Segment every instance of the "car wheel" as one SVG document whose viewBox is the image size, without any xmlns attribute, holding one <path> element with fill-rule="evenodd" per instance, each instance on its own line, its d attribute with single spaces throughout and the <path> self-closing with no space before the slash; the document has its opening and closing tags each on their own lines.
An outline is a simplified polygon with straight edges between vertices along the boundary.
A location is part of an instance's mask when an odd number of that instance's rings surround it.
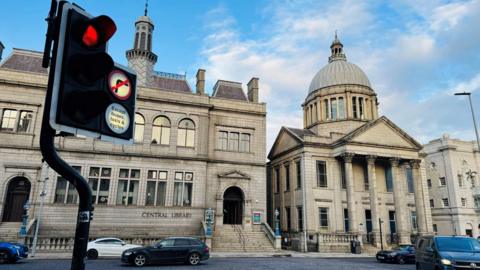
<svg viewBox="0 0 480 270">
<path fill-rule="evenodd" d="M 140 267 L 144 266 L 146 264 L 147 260 L 146 256 L 143 254 L 137 254 L 134 258 L 134 259 L 133 263 L 134 261 L 135 266 Z"/>
<path fill-rule="evenodd" d="M 199 264 L 200 260 L 200 254 L 195 252 L 195 253 L 190 254 L 190 256 L 188 258 L 188 263 L 191 265 L 195 265 Z"/>
<path fill-rule="evenodd" d="M 94 249 L 91 249 L 87 251 L 87 258 L 93 260 L 94 260 L 98 258 L 98 251 Z"/>
<path fill-rule="evenodd" d="M 0 252 L 0 263 L 6 263 L 10 262 L 10 256 L 8 251 L 3 250 L 1 251 Z"/>
<path fill-rule="evenodd" d="M 405 264 L 405 262 L 404 258 L 400 257 L 397 259 L 398 264 Z"/>
</svg>

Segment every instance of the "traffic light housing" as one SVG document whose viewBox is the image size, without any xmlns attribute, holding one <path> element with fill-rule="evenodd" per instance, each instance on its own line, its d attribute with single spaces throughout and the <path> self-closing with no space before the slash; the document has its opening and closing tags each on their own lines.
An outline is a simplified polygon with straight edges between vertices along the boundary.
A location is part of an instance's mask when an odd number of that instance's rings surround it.
<svg viewBox="0 0 480 270">
<path fill-rule="evenodd" d="M 115 34 L 116 26 L 112 19 L 104 15 L 93 17 L 77 6 L 66 3 L 62 7 L 59 25 L 58 48 L 56 52 L 55 71 L 52 96 L 52 105 L 50 113 L 50 123 L 53 128 L 59 131 L 93 137 L 115 142 L 133 142 L 133 136 L 136 95 L 136 74 L 130 69 L 115 63 L 107 51 L 107 42 Z"/>
</svg>

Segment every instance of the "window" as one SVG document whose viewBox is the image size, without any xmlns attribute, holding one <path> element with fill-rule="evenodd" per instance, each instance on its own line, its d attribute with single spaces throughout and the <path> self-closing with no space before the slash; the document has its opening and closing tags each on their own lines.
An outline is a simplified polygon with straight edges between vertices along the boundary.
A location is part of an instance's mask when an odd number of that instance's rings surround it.
<svg viewBox="0 0 480 270">
<path fill-rule="evenodd" d="M 396 222 L 395 211 L 389 211 L 389 219 L 390 233 L 392 234 L 396 233 Z"/>
<path fill-rule="evenodd" d="M 433 230 L 436 234 L 438 231 L 437 224 L 433 224 Z"/>
<path fill-rule="evenodd" d="M 319 210 L 319 224 L 321 229 L 328 229 L 329 224 L 328 217 L 328 208 L 320 207 Z"/>
<path fill-rule="evenodd" d="M 430 207 L 433 208 L 434 208 L 434 199 L 430 199 Z"/>
<path fill-rule="evenodd" d="M 417 230 L 418 226 L 417 222 L 417 218 L 416 211 L 411 211 L 411 222 L 412 230 Z"/>
<path fill-rule="evenodd" d="M 415 192 L 414 191 L 414 187 L 413 176 L 412 168 L 411 167 L 407 167 L 406 170 L 406 176 L 408 192 L 411 193 Z"/>
<path fill-rule="evenodd" d="M 344 231 L 347 232 L 349 231 L 349 220 L 348 209 L 344 209 L 343 213 L 344 215 L 343 214 L 344 218 Z"/>
<path fill-rule="evenodd" d="M 285 165 L 285 191 L 289 191 L 290 189 L 290 169 L 289 165 Z"/>
<path fill-rule="evenodd" d="M 118 187 L 117 191 L 116 204 L 120 206 L 120 204 L 128 206 L 129 205 L 137 205 L 138 201 L 140 170 L 138 169 L 120 169 L 119 174 Z"/>
<path fill-rule="evenodd" d="M 32 121 L 33 117 L 33 113 L 30 111 L 21 111 L 20 114 L 19 121 L 17 127 L 17 131 L 20 132 L 29 132 L 29 127 Z"/>
<path fill-rule="evenodd" d="M 369 209 L 365 209 L 365 221 L 366 231 L 367 233 L 371 233 L 372 231 L 372 219 L 371 210 Z"/>
<path fill-rule="evenodd" d="M 250 152 L 250 134 L 243 133 L 241 134 L 240 147 L 240 152 Z"/>
<path fill-rule="evenodd" d="M 393 190 L 393 182 L 392 171 L 391 167 L 387 167 L 385 171 L 386 187 L 386 191 L 388 192 L 392 192 Z"/>
<path fill-rule="evenodd" d="M 360 119 L 364 119 L 364 113 L 363 98 L 361 97 L 358 98 L 359 106 L 359 117 Z"/>
<path fill-rule="evenodd" d="M 463 178 L 461 174 L 458 174 L 458 183 L 459 187 L 462 187 L 463 185 Z"/>
<path fill-rule="evenodd" d="M 135 115 L 135 128 L 134 141 L 137 143 L 142 143 L 143 141 L 143 137 L 144 131 L 145 121 L 143 116 L 137 113 Z"/>
<path fill-rule="evenodd" d="M 428 188 L 431 188 L 432 187 L 432 183 L 431 179 L 427 179 L 427 184 Z"/>
<path fill-rule="evenodd" d="M 165 206 L 167 178 L 168 173 L 165 171 L 149 170 L 147 174 L 147 183 L 146 194 L 145 205 Z"/>
<path fill-rule="evenodd" d="M 94 167 L 90 167 L 88 182 L 92 190 L 92 204 L 108 204 L 109 191 L 111 174 L 111 168 Z"/>
<path fill-rule="evenodd" d="M 160 144 L 167 145 L 169 144 L 170 134 L 170 130 L 171 126 L 170 121 L 167 117 L 163 116 L 159 116 L 153 121 L 152 136 L 152 144 Z"/>
<path fill-rule="evenodd" d="M 228 145 L 228 150 L 233 151 L 238 151 L 239 149 L 239 133 L 237 132 L 231 132 L 230 134 L 229 132 Z"/>
<path fill-rule="evenodd" d="M 329 120 L 330 119 L 329 112 L 329 101 L 330 100 L 326 99 L 324 101 L 324 107 L 323 105 L 324 111 L 325 119 Z"/>
<path fill-rule="evenodd" d="M 275 168 L 275 193 L 279 193 L 280 189 L 280 179 L 279 168 Z"/>
<path fill-rule="evenodd" d="M 219 131 L 218 134 L 218 149 L 223 150 L 227 150 L 228 148 L 228 132 L 224 131 Z"/>
<path fill-rule="evenodd" d="M 327 187 L 327 177 L 326 166 L 326 162 L 324 161 L 317 161 L 317 187 Z"/>
<path fill-rule="evenodd" d="M 302 181 L 301 172 L 302 174 L 301 167 L 301 163 L 302 162 L 298 161 L 296 163 L 296 174 L 297 184 L 297 188 L 301 188 L 302 186 Z"/>
<path fill-rule="evenodd" d="M 195 139 L 195 126 L 193 121 L 189 119 L 184 119 L 179 122 L 178 132 L 177 143 L 178 146 L 193 147 L 194 147 Z"/>
<path fill-rule="evenodd" d="M 298 231 L 303 231 L 303 214 L 302 207 L 300 206 L 298 206 L 297 209 L 298 228 Z"/>
<path fill-rule="evenodd" d="M 175 246 L 189 246 L 190 244 L 190 240 L 188 239 L 175 239 Z"/>
<path fill-rule="evenodd" d="M 480 208 L 480 196 L 476 195 L 478 196 L 474 196 L 474 204 L 476 208 Z"/>
<path fill-rule="evenodd" d="M 5 109 L 3 112 L 0 129 L 2 130 L 13 131 L 15 126 L 15 123 L 17 115 L 17 110 Z"/>
<path fill-rule="evenodd" d="M 466 207 L 467 203 L 467 199 L 465 198 L 461 198 L 461 203 L 462 207 Z"/>
<path fill-rule="evenodd" d="M 332 120 L 336 120 L 337 118 L 337 101 L 334 97 L 334 99 L 331 99 L 331 118 Z"/>
<path fill-rule="evenodd" d="M 340 165 L 341 175 L 341 179 L 340 177 L 341 183 L 341 187 L 342 189 L 346 189 L 346 179 L 345 164 L 342 162 Z"/>
<path fill-rule="evenodd" d="M 449 202 L 448 198 L 443 198 L 442 200 L 444 208 L 445 207 L 449 207 Z"/>
<path fill-rule="evenodd" d="M 57 179 L 57 183 L 55 192 L 54 201 L 56 203 L 61 203 L 68 204 L 77 203 L 78 194 L 74 186 L 64 178 L 62 176 L 58 176 Z M 72 166 L 74 170 L 76 170 L 79 174 L 81 171 L 81 167 L 79 166 Z"/>
<path fill-rule="evenodd" d="M 356 97 L 352 97 L 352 108 L 353 118 L 358 118 L 357 111 Z"/>
<path fill-rule="evenodd" d="M 338 118 L 341 119 L 345 119 L 345 106 L 344 99 L 341 97 L 339 97 L 338 100 Z"/>
<path fill-rule="evenodd" d="M 286 215 L 287 231 L 290 231 L 291 229 L 291 214 L 290 207 L 286 207 L 285 210 Z"/>
<path fill-rule="evenodd" d="M 365 191 L 368 191 L 369 190 L 369 186 L 368 171 L 367 166 L 365 163 L 362 167 L 363 171 L 364 188 Z"/>
<path fill-rule="evenodd" d="M 441 177 L 439 178 L 440 184 L 440 186 L 446 186 L 446 181 L 445 177 Z"/>
<path fill-rule="evenodd" d="M 192 206 L 192 198 L 193 176 L 193 172 L 175 172 L 174 183 L 174 199 L 173 206 Z"/>
</svg>

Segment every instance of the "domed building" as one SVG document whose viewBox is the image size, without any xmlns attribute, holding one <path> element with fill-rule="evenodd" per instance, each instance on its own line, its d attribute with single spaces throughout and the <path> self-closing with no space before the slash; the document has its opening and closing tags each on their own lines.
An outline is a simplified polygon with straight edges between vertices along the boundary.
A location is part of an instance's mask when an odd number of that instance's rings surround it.
<svg viewBox="0 0 480 270">
<path fill-rule="evenodd" d="M 348 251 L 351 240 L 359 240 L 366 249 L 396 244 L 410 244 L 416 235 L 432 233 L 432 226 L 427 187 L 420 144 L 386 117 L 379 117 L 377 96 L 365 72 L 355 64 L 348 62 L 341 42 L 335 35 L 327 65 L 318 71 L 311 81 L 303 106 L 304 115 L 303 128 L 282 127 L 268 155 L 268 190 L 269 222 L 273 227 L 278 226 L 284 239 L 282 243 L 295 250 L 336 251 Z"/>
</svg>

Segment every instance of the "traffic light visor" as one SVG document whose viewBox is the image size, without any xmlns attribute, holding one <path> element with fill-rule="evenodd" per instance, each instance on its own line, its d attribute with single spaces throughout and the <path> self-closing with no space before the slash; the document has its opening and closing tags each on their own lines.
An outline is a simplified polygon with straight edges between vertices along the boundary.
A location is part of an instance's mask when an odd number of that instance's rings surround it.
<svg viewBox="0 0 480 270">
<path fill-rule="evenodd" d="M 84 29 L 82 37 L 82 41 L 85 46 L 90 47 L 95 47 L 99 45 L 105 44 L 113 35 L 116 31 L 116 25 L 110 17 L 102 15 L 89 20 Z"/>
</svg>

